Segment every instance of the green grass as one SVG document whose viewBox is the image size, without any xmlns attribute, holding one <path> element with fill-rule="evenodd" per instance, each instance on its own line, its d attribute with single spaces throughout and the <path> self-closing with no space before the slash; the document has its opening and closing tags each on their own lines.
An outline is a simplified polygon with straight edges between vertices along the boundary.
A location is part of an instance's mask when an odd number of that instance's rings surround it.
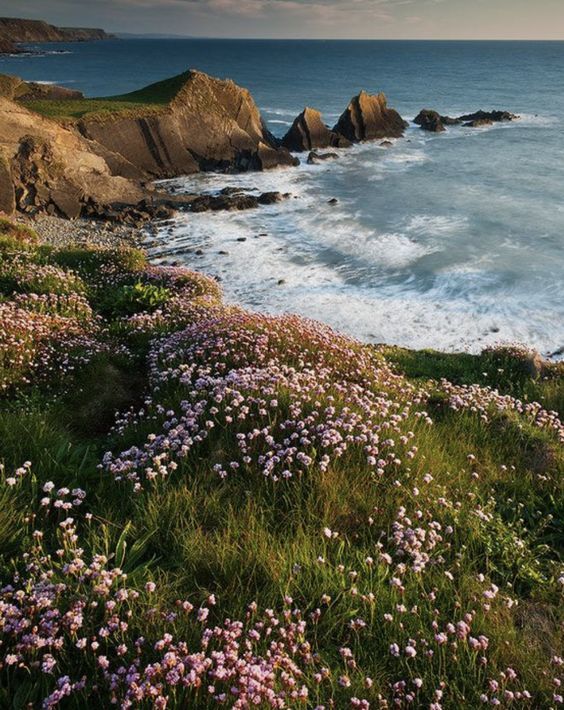
<svg viewBox="0 0 564 710">
<path fill-rule="evenodd" d="M 201 627 L 185 614 L 167 618 L 179 600 L 190 600 L 197 609 L 211 593 L 218 597 L 210 618 L 221 626 L 225 618 L 244 620 L 251 600 L 261 609 L 283 610 L 287 595 L 309 627 L 300 640 L 296 664 L 309 647 L 316 655 L 301 677 L 311 693 L 303 706 L 350 707 L 351 697 L 365 698 L 378 708 L 380 693 L 392 707 L 394 682 L 422 678 L 423 685 L 411 707 L 429 707 L 442 687 L 442 708 L 479 707 L 489 681 L 514 668 L 519 677 L 506 688 L 531 692 L 531 701 L 501 707 L 552 708 L 552 677 L 558 673 L 550 659 L 562 650 L 561 586 L 564 506 L 564 453 L 553 429 L 538 426 L 517 412 L 489 410 L 487 420 L 469 410 L 453 411 L 440 381 L 491 386 L 526 401 L 535 400 L 562 412 L 562 368 L 551 364 L 535 375 L 519 353 L 500 351 L 473 356 L 380 347 L 372 367 L 390 362 L 402 378 L 379 380 L 367 366 L 360 371 L 351 390 L 321 391 L 303 406 L 301 418 L 326 407 L 363 413 L 350 394 L 359 385 L 388 398 L 397 418 L 393 427 L 381 431 L 380 440 L 395 438 L 398 461 L 379 477 L 368 464 L 363 446 L 354 442 L 323 471 L 314 464 L 294 478 L 276 482 L 263 476 L 254 464 L 240 467 L 223 480 L 212 471 L 213 462 L 238 459 L 237 432 L 265 425 L 252 408 L 248 422 L 223 420 L 225 401 L 217 404 L 216 424 L 166 478 L 147 483 L 136 494 L 130 481 L 117 481 L 99 465 L 105 453 L 143 445 L 148 434 L 161 431 L 169 409 L 179 412 L 185 401 L 205 396 L 173 379 L 160 386 L 150 379 L 149 348 L 178 329 L 212 316 L 209 329 L 233 312 L 218 303 L 216 286 L 188 273 L 174 281 L 150 272 L 142 253 L 134 250 L 51 249 L 40 246 L 25 250 L 25 256 L 36 263 L 74 270 L 85 284 L 85 296 L 103 325 L 99 335 L 111 348 L 76 366 L 63 380 L 33 380 L 0 399 L 0 459 L 7 477 L 28 460 L 33 471 L 12 488 L 0 482 L 0 574 L 6 582 L 23 566 L 34 545 L 33 530 L 43 531 L 43 550 L 55 556 L 61 547 L 60 523 L 68 514 L 76 518 L 85 559 L 100 553 L 128 573 L 127 586 L 140 591 L 139 599 L 129 601 L 128 629 L 118 636 L 129 648 L 140 634 L 150 641 L 143 658 L 154 662 L 153 645 L 168 631 L 196 651 Z M 368 346 L 350 345 L 349 361 L 334 353 L 333 344 L 290 323 L 269 346 L 278 367 L 324 362 L 336 380 L 374 351 Z M 391 568 L 379 561 L 379 545 L 396 555 L 388 538 L 400 520 L 407 527 L 422 527 L 428 540 L 436 523 L 440 534 L 424 572 L 405 572 L 402 591 L 390 583 L 405 558 L 395 557 Z M 31 666 L 21 670 L 0 668 L 0 706 L 7 707 L 38 706 L 56 680 Z M 47 514 L 38 507 L 44 482 L 88 491 L 81 509 Z M 265 334 L 263 325 L 251 319 L 249 343 L 233 330 L 210 361 L 210 368 L 224 360 L 232 369 Z M 464 641 L 437 647 L 434 633 L 461 620 L 466 612 L 473 614 L 471 635 L 489 638 L 488 652 L 473 652 Z M 57 656 L 57 673 L 94 676 L 97 668 L 74 646 L 80 630 Z M 267 416 L 273 427 L 293 418 L 294 390 L 278 384 L 267 396 L 278 401 Z M 169 707 L 216 707 L 205 692 L 168 688 Z M 106 707 L 112 698 L 99 674 L 99 690 L 69 698 L 68 707 Z M 414 660 L 390 655 L 391 643 L 404 648 L 411 638 L 419 650 Z M 144 413 L 114 430 L 115 412 Z M 319 686 L 313 680 L 313 668 L 328 667 L 331 679 Z M 487 610 L 483 593 L 495 583 L 500 591 Z M 338 649 L 350 647 L 356 665 L 347 667 Z M 134 330 L 130 316 L 147 318 L 146 330 Z M 156 307 L 170 317 L 152 326 Z M 170 302 L 181 293 L 186 302 L 184 311 Z M 148 597 L 143 585 L 151 579 L 158 589 Z M 0 246 L 4 260 L 13 259 L 13 248 Z M 416 415 L 425 409 L 433 420 L 432 427 Z M 356 631 L 350 624 L 360 617 L 367 626 Z M 338 684 L 342 674 L 350 676 L 350 689 Z M 319 608 L 322 616 L 314 624 L 309 615 Z M 405 409 L 421 387 L 420 401 Z M 323 533 L 325 527 L 339 534 L 332 540 Z M 181 367 L 186 364 L 179 345 L 177 355 Z M 117 664 L 111 643 L 105 652 Z M 84 616 L 89 620 L 95 607 L 85 607 Z M 93 601 L 83 589 L 76 598 Z M 407 455 L 414 441 L 418 447 L 412 458 Z M 398 515 L 404 507 L 410 522 Z M 423 653 L 428 642 L 434 656 Z M 322 450 L 311 452 L 316 462 Z"/>
<path fill-rule="evenodd" d="M 26 107 L 49 118 L 74 121 L 87 117 L 91 119 L 102 119 L 118 114 L 135 116 L 162 111 L 172 101 L 188 79 L 189 72 L 160 81 L 130 93 L 107 97 L 61 100 L 46 100 L 26 101 Z"/>
</svg>

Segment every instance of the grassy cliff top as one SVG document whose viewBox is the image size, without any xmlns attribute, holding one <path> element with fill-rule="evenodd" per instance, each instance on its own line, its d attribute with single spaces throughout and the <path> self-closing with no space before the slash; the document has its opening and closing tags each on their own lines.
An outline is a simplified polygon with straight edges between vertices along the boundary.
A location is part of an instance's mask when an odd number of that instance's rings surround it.
<svg viewBox="0 0 564 710">
<path fill-rule="evenodd" d="M 154 83 L 143 88 L 126 94 L 107 97 L 57 100 L 46 100 L 28 101 L 24 104 L 32 110 L 49 118 L 66 121 L 74 121 L 86 117 L 105 117 L 109 115 L 121 113 L 136 115 L 164 110 L 183 87 L 190 76 L 190 72 L 185 72 L 179 75 Z"/>
</svg>

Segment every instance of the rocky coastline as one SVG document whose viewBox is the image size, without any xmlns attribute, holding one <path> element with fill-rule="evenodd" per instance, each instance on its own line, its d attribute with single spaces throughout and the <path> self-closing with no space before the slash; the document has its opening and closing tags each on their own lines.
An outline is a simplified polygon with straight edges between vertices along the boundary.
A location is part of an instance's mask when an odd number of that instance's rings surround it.
<svg viewBox="0 0 564 710">
<path fill-rule="evenodd" d="M 249 91 L 229 80 L 217 79 L 199 71 L 192 70 L 123 96 L 89 100 L 76 90 L 24 81 L 16 77 L 0 75 L 0 211 L 6 214 L 43 215 L 72 219 L 85 218 L 139 227 L 150 220 L 168 218 L 177 210 L 192 211 L 252 209 L 287 198 L 279 193 L 264 194 L 176 195 L 154 186 L 154 181 L 208 171 L 232 173 L 296 167 L 303 153 L 308 164 L 317 164 L 339 157 L 335 151 L 366 141 L 380 141 L 382 145 L 403 137 L 408 124 L 388 103 L 383 93 L 371 95 L 364 90 L 352 98 L 332 129 L 325 124 L 320 111 L 306 106 L 280 140 L 271 133 Z M 426 131 L 442 132 L 446 126 L 483 126 L 492 122 L 516 120 L 517 116 L 506 111 L 478 112 L 454 118 L 423 109 L 413 122 Z"/>
</svg>

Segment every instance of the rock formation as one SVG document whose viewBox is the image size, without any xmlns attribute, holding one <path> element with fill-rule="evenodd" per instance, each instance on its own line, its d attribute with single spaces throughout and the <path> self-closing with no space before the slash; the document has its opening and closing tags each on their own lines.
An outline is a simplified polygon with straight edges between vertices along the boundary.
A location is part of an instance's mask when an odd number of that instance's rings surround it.
<svg viewBox="0 0 564 710">
<path fill-rule="evenodd" d="M 40 211 L 74 218 L 93 210 L 103 211 L 104 207 L 117 203 L 133 207 L 148 196 L 138 183 L 112 174 L 107 162 L 97 153 L 97 146 L 78 136 L 74 132 L 30 111 L 23 106 L 6 98 L 0 98 L 0 210 L 9 214 L 15 210 L 32 213 Z"/>
<path fill-rule="evenodd" d="M 351 142 L 357 142 L 377 139 L 403 136 L 404 131 L 408 124 L 402 119 L 398 112 L 387 107 L 387 101 L 384 94 L 370 95 L 364 90 L 358 95 L 353 97 L 333 129 L 334 132 L 342 135 Z"/>
<path fill-rule="evenodd" d="M 313 151 L 311 151 L 308 156 L 307 163 L 310 164 L 319 164 L 324 162 L 328 160 L 336 159 L 340 156 L 336 153 L 332 152 L 324 153 L 320 153 Z"/>
<path fill-rule="evenodd" d="M 438 112 L 432 110 L 424 109 L 414 118 L 414 123 L 420 126 L 424 130 L 431 132 L 443 132 L 446 130 L 441 117 Z"/>
<path fill-rule="evenodd" d="M 219 80 L 197 71 L 190 71 L 174 79 L 180 87 L 169 103 L 158 110 L 151 108 L 132 113 L 86 116 L 77 123 L 76 129 L 82 136 L 95 141 L 123 158 L 153 178 L 165 178 L 207 170 L 261 170 L 299 163 L 276 140 L 265 127 L 258 109 L 249 92 L 229 80 Z M 145 89 L 143 93 L 159 92 L 159 83 Z"/>
<path fill-rule="evenodd" d="M 434 132 L 443 132 L 446 125 L 458 125 L 463 124 L 468 127 L 479 127 L 489 125 L 498 122 L 512 121 L 518 119 L 518 116 L 506 111 L 498 111 L 486 112 L 481 110 L 471 114 L 464 115 L 454 118 L 447 116 L 442 116 L 438 112 L 428 109 L 424 109 L 415 117 L 414 122 L 424 130 Z"/>
<path fill-rule="evenodd" d="M 315 109 L 306 107 L 296 118 L 288 131 L 282 140 L 282 145 L 289 150 L 298 152 L 307 151 L 331 147 L 349 147 L 352 143 L 341 135 L 329 129 L 322 120 L 321 113 Z"/>
<path fill-rule="evenodd" d="M 86 41 L 112 39 L 114 35 L 109 35 L 103 29 L 81 28 L 66 28 L 56 27 L 43 21 L 12 18 L 0 18 L 0 53 L 15 53 L 22 51 L 16 46 L 21 43 L 64 42 Z"/>
</svg>

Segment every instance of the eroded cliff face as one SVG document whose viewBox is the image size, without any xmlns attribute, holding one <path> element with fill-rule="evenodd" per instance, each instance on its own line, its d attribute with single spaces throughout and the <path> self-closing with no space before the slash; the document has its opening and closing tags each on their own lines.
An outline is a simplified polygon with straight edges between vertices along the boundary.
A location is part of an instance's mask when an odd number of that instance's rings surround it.
<svg viewBox="0 0 564 710">
<path fill-rule="evenodd" d="M 93 140 L 120 155 L 152 177 L 165 178 L 207 170 L 237 170 L 264 169 L 298 163 L 287 150 L 281 147 L 264 125 L 259 111 L 250 93 L 230 80 L 220 80 L 197 71 L 189 71 L 179 92 L 162 110 L 142 112 L 138 115 L 123 114 L 104 116 L 86 116 L 77 123 L 77 131 L 86 138 Z"/>
<path fill-rule="evenodd" d="M 44 212 L 61 215 L 70 218 L 114 204 L 134 205 L 144 199 L 146 193 L 137 182 L 113 174 L 107 162 L 96 145 L 78 136 L 72 131 L 34 113 L 10 99 L 0 97 L 0 210 L 9 214 L 16 209 L 27 213 Z"/>
</svg>

